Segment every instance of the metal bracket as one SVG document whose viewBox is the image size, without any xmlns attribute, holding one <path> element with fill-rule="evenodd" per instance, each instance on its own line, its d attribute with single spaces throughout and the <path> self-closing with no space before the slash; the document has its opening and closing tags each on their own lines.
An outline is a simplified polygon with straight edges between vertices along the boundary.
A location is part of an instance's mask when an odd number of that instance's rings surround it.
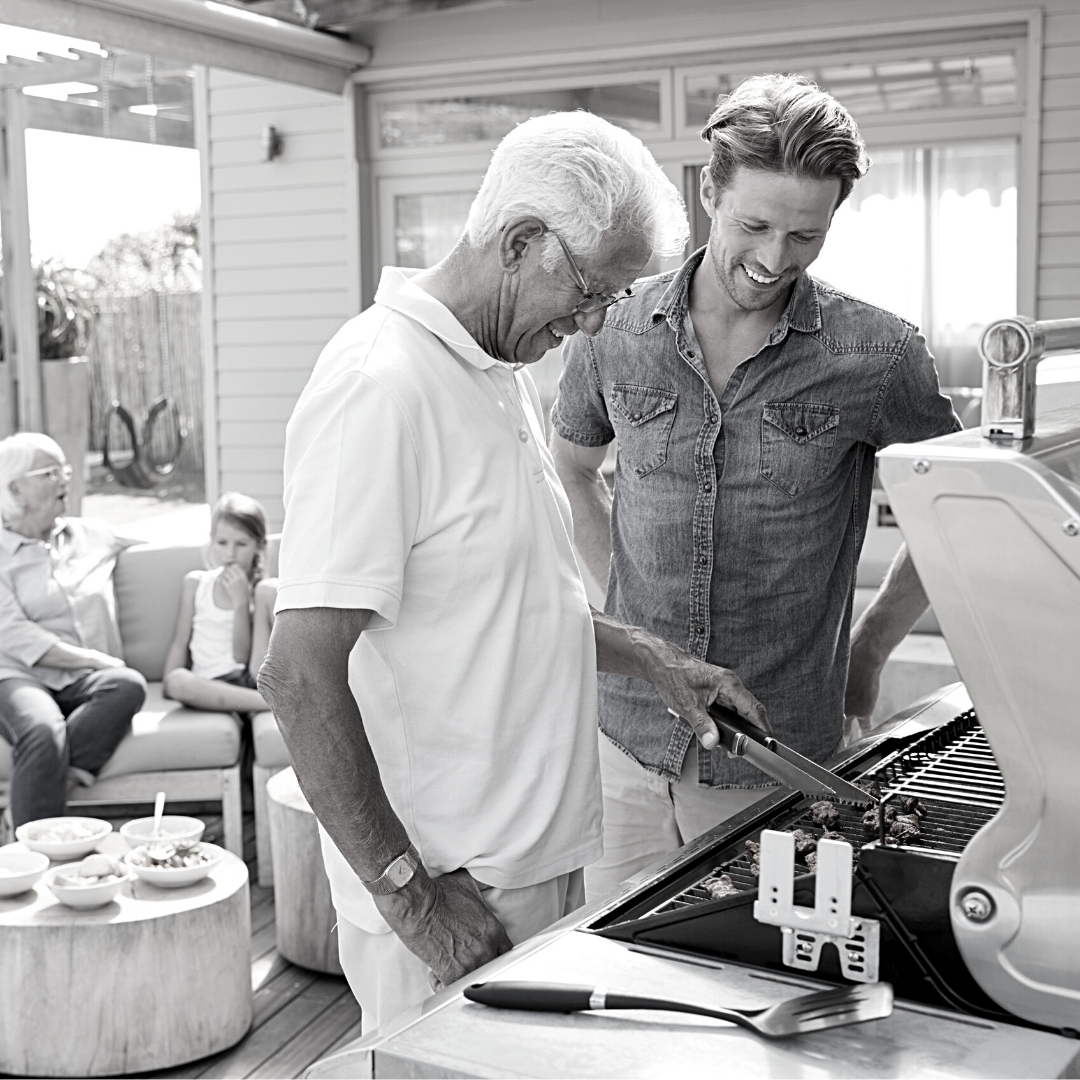
<svg viewBox="0 0 1080 1080">
<path fill-rule="evenodd" d="M 878 981 L 880 925 L 879 921 L 851 916 L 853 846 L 845 841 L 821 839 L 817 847 L 815 908 L 794 905 L 795 836 L 787 832 L 767 830 L 761 833 L 759 898 L 754 905 L 754 917 L 759 922 L 780 927 L 783 933 L 783 961 L 785 965 L 808 971 L 817 971 L 823 946 L 829 941 L 836 945 L 843 975 L 853 981 L 871 983 Z"/>
</svg>

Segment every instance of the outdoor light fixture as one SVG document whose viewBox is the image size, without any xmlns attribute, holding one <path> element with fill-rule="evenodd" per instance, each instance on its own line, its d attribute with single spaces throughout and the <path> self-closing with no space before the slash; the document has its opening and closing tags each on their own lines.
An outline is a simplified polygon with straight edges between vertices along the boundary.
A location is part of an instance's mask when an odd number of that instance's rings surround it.
<svg viewBox="0 0 1080 1080">
<path fill-rule="evenodd" d="M 284 140 L 282 135 L 273 125 L 268 125 L 262 128 L 261 143 L 264 161 L 268 162 L 283 154 Z"/>
</svg>

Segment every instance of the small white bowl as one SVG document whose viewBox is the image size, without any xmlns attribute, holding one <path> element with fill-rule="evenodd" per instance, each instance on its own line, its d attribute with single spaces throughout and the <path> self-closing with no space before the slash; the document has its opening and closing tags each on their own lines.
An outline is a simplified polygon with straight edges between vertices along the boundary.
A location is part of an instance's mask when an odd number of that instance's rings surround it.
<svg viewBox="0 0 1080 1080">
<path fill-rule="evenodd" d="M 49 888 L 59 901 L 67 906 L 78 909 L 91 909 L 103 906 L 114 899 L 124 884 L 132 879 L 131 868 L 125 868 L 127 872 L 114 881 L 81 886 L 65 886 L 57 884 L 55 879 L 59 874 L 70 873 L 70 867 L 57 867 L 48 873 L 46 881 Z"/>
<path fill-rule="evenodd" d="M 177 843 L 194 843 L 200 841 L 205 828 L 204 822 L 197 818 L 177 815 L 162 815 L 160 836 L 156 839 Z M 154 818 L 150 816 L 129 821 L 120 827 L 120 833 L 133 849 L 155 840 L 152 834 Z"/>
<path fill-rule="evenodd" d="M 50 860 L 46 854 L 39 852 L 0 851 L 0 897 L 14 896 L 31 889 L 48 869 Z"/>
<path fill-rule="evenodd" d="M 204 842 L 200 844 L 201 851 L 210 856 L 210 861 L 191 867 L 167 867 L 143 866 L 131 861 L 138 849 L 128 852 L 123 859 L 125 863 L 141 880 L 161 888 L 179 888 L 193 884 L 205 878 L 224 856 L 225 850 L 210 842 Z"/>
<path fill-rule="evenodd" d="M 33 851 L 47 854 L 51 860 L 70 860 L 82 857 L 94 851 L 102 840 L 113 830 L 110 822 L 86 817 L 54 817 L 27 822 L 16 829 L 16 838 Z M 81 839 L 65 841 L 38 839 L 38 835 L 50 829 L 72 825 L 80 825 L 92 830 L 92 835 Z"/>
</svg>

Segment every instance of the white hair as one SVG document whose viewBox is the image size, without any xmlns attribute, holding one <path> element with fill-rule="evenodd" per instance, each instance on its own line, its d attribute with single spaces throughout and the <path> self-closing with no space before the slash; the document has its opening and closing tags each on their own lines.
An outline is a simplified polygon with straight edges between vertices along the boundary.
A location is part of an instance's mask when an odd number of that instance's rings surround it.
<svg viewBox="0 0 1080 1080">
<path fill-rule="evenodd" d="M 683 253 L 689 233 L 685 207 L 680 194 L 639 138 L 591 113 L 580 111 L 548 114 L 525 121 L 504 137 L 497 147 L 464 227 L 468 244 L 477 248 L 493 240 L 512 219 L 534 215 L 559 234 L 573 253 L 587 256 L 597 250 L 608 233 L 642 236 L 654 255 L 665 257 Z M 543 268 L 552 271 L 562 256 L 555 236 L 547 236 L 542 250 Z"/>
<path fill-rule="evenodd" d="M 31 470 L 37 452 L 44 452 L 54 457 L 60 462 L 66 461 L 65 454 L 57 442 L 45 434 L 36 432 L 20 432 L 0 440 L 0 516 L 5 521 L 14 521 L 23 515 L 24 507 L 22 502 L 11 489 L 12 482 L 19 480 Z"/>
</svg>

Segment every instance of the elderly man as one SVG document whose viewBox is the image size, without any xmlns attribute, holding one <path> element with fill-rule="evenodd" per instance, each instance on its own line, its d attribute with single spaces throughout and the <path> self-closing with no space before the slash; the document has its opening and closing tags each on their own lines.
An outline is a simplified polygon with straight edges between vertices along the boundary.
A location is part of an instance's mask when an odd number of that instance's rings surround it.
<svg viewBox="0 0 1080 1080">
<path fill-rule="evenodd" d="M 553 419 L 555 461 L 571 502 L 578 541 L 588 567 L 608 585 L 606 613 L 681 644 L 696 658 L 730 666 L 767 707 L 777 738 L 818 761 L 828 758 L 843 736 L 846 685 L 848 713 L 869 716 L 886 658 L 928 603 L 906 553 L 901 553 L 872 609 L 849 638 L 854 574 L 867 521 L 877 448 L 946 434 L 959 426 L 948 399 L 940 394 L 934 362 L 915 327 L 892 314 L 840 293 L 805 273 L 822 249 L 834 213 L 869 164 L 854 121 L 838 102 L 800 76 L 763 76 L 747 80 L 719 103 L 703 133 L 713 155 L 701 178 L 700 199 L 712 222 L 709 243 L 677 270 L 638 283 L 635 297 L 615 309 L 602 335 L 569 345 Z M 668 714 L 666 701 L 641 681 L 608 674 L 600 679 L 601 767 L 604 784 L 605 856 L 587 875 L 589 897 L 610 891 L 618 882 L 760 797 L 763 774 L 718 752 L 693 752 L 691 726 Z M 619 446 L 613 501 L 597 471 L 613 438 Z"/>
<path fill-rule="evenodd" d="M 459 243 L 446 259 L 428 271 L 385 269 L 373 307 L 345 326 L 323 353 L 289 423 L 286 444 L 286 505 L 276 623 L 259 685 L 272 702 L 302 786 L 324 829 L 324 854 L 337 910 L 340 956 L 368 1029 L 430 993 L 429 977 L 451 983 L 582 903 L 582 867 L 601 853 L 601 810 L 596 749 L 596 667 L 651 682 L 709 746 L 718 739 L 705 707 L 718 696 L 761 725 L 765 714 L 734 677 L 650 635 L 589 610 L 572 549 L 570 512 L 548 452 L 536 390 L 524 368 L 578 330 L 594 335 L 653 253 L 679 252 L 686 239 L 685 216 L 677 193 L 637 138 L 587 113 L 549 115 L 521 124 L 497 147 Z"/>
<path fill-rule="evenodd" d="M 0 510 L 4 519 L 0 540 L 0 735 L 12 746 L 14 764 L 10 797 L 13 824 L 65 814 L 68 771 L 88 785 L 112 754 L 145 699 L 146 685 L 143 676 L 123 665 L 111 580 L 117 555 L 126 545 L 103 522 L 63 517 L 71 471 L 60 446 L 42 433 L 20 433 L 0 441 Z"/>
</svg>

